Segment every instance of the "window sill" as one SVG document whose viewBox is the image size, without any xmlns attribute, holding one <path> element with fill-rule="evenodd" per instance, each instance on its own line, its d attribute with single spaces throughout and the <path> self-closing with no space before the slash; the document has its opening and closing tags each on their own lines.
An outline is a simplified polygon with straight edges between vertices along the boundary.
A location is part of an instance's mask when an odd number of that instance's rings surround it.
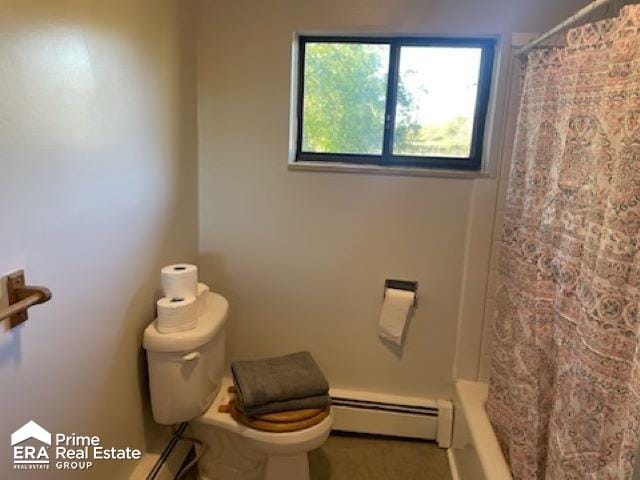
<svg viewBox="0 0 640 480">
<path fill-rule="evenodd" d="M 490 177 L 489 173 L 482 171 L 451 170 L 430 168 L 398 167 L 393 167 L 374 165 L 368 165 L 333 162 L 318 162 L 290 161 L 287 168 L 292 171 L 309 171 L 322 172 L 345 173 L 356 173 L 385 175 L 406 176 L 432 177 L 443 178 L 461 178 L 466 179 L 483 178 Z"/>
</svg>

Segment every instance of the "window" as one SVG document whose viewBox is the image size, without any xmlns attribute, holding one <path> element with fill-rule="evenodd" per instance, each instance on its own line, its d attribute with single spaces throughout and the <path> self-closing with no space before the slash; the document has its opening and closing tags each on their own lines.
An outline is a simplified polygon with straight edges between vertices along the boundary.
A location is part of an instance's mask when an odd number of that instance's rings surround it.
<svg viewBox="0 0 640 480">
<path fill-rule="evenodd" d="M 391 166 L 476 170 L 481 168 L 482 146 L 493 64 L 495 41 L 490 39 L 334 37 L 318 37 L 302 36 L 299 41 L 299 53 L 296 161 L 313 162 L 334 162 Z"/>
</svg>

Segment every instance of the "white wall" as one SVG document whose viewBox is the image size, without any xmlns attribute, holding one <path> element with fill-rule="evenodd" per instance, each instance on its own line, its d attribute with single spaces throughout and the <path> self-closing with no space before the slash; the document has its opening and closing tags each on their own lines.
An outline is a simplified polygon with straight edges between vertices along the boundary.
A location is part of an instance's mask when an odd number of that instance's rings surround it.
<svg viewBox="0 0 640 480">
<path fill-rule="evenodd" d="M 176 260 L 197 260 L 197 173 L 195 143 L 194 43 L 190 2 L 175 0 L 109 0 L 0 0 L 0 221 L 0 275 L 24 267 L 29 282 L 49 286 L 54 294 L 50 303 L 33 308 L 25 325 L 5 332 L 6 322 L 0 323 L 0 478 L 81 478 L 104 479 L 126 478 L 134 462 L 101 462 L 88 473 L 11 471 L 9 433 L 32 418 L 50 431 L 100 436 L 105 446 L 157 448 L 163 437 L 150 418 L 140 344 L 142 330 L 152 319 L 159 286 L 158 267 Z"/>
<path fill-rule="evenodd" d="M 568 15 L 586 1 L 474 0 L 369 0 L 320 2 L 284 0 L 268 2 L 198 0 L 198 71 L 200 264 L 204 278 L 231 300 L 230 357 L 250 358 L 302 349 L 311 350 L 335 386 L 411 395 L 449 395 L 455 360 L 457 376 L 476 378 L 481 354 L 482 319 L 497 190 L 496 179 L 469 180 L 287 171 L 290 54 L 293 31 L 343 31 L 442 34 L 502 34 L 509 40 L 511 32 L 542 31 Z M 384 279 L 396 277 L 420 281 L 420 305 L 412 319 L 404 352 L 400 356 L 379 342 L 376 332 Z M 492 162 L 498 162 L 501 128 L 498 120 Z M 505 82 L 497 95 L 498 106 L 503 106 Z"/>
</svg>

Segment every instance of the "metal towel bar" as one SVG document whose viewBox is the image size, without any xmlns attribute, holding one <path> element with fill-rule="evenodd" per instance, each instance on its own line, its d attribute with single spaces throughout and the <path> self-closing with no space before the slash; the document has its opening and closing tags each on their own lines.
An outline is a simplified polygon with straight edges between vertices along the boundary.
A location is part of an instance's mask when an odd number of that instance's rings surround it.
<svg viewBox="0 0 640 480">
<path fill-rule="evenodd" d="M 51 292 L 48 288 L 39 286 L 25 286 L 24 271 L 20 270 L 12 273 L 7 276 L 7 288 L 8 306 L 4 308 L 0 309 L 0 321 L 9 318 L 9 327 L 12 328 L 22 323 L 28 319 L 27 309 L 33 306 L 47 302 L 51 299 Z"/>
</svg>

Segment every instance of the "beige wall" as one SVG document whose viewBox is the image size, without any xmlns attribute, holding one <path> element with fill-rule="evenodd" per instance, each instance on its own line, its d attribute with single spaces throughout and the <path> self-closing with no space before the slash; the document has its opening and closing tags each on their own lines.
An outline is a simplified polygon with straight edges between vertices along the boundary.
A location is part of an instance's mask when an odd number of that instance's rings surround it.
<svg viewBox="0 0 640 480">
<path fill-rule="evenodd" d="M 198 71 L 200 264 L 204 278 L 231 300 L 230 353 L 232 358 L 258 357 L 302 349 L 311 350 L 336 386 L 412 395 L 449 395 L 455 357 L 463 376 L 477 375 L 485 289 L 497 186 L 495 179 L 469 180 L 287 171 L 290 56 L 293 31 L 335 31 L 486 34 L 541 31 L 568 15 L 586 1 L 476 0 L 413 0 L 241 1 L 198 1 Z M 384 279 L 392 276 L 420 281 L 420 305 L 412 320 L 404 352 L 399 356 L 377 340 L 376 331 Z M 499 152 L 501 114 L 499 110 L 493 152 Z M 456 354 L 457 329 L 463 339 Z M 499 90 L 498 105 L 502 105 L 504 92 Z"/>
<path fill-rule="evenodd" d="M 195 69 L 190 2 L 182 0 L 46 0 L 0 0 L 0 219 L 0 274 L 24 267 L 29 281 L 51 287 L 54 300 L 31 310 L 28 323 L 9 332 L 0 324 L 0 478 L 74 478 L 125 479 L 134 462 L 104 462 L 85 474 L 11 472 L 8 441 L 10 432 L 32 418 L 50 431 L 99 435 L 105 445 L 155 448 L 162 437 L 152 423 L 146 401 L 140 344 L 143 327 L 152 320 L 159 285 L 158 268 L 171 261 L 197 259 L 196 135 L 194 77 Z"/>
</svg>

